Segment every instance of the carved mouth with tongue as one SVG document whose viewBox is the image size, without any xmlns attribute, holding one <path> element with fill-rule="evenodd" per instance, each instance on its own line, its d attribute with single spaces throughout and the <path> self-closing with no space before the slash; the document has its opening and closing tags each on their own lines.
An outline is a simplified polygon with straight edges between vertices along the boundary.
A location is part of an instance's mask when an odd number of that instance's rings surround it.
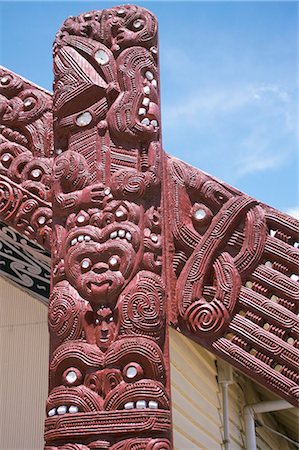
<svg viewBox="0 0 299 450">
<path fill-rule="evenodd" d="M 104 281 L 96 282 L 89 282 L 88 285 L 87 285 L 90 290 L 92 295 L 96 298 L 99 297 L 103 298 L 107 296 L 109 288 L 112 284 L 112 280 L 102 280 Z"/>
</svg>

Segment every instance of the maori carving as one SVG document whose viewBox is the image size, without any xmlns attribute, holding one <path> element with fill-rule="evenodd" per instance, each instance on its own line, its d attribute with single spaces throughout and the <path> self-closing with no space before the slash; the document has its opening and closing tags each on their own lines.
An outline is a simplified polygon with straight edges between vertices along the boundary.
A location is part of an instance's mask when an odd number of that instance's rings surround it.
<svg viewBox="0 0 299 450">
<path fill-rule="evenodd" d="M 50 250 L 52 214 L 50 193 L 52 168 L 51 155 L 53 151 L 52 122 L 52 100 L 51 95 L 4 68 L 0 67 L 0 219 L 31 240 L 35 240 L 44 247 Z"/>
<path fill-rule="evenodd" d="M 176 159 L 169 156 L 167 163 L 168 173 L 166 201 L 171 222 L 171 232 L 164 238 L 173 244 L 168 247 L 168 256 L 172 261 L 172 268 L 168 285 L 173 298 L 171 323 L 184 333 L 246 373 L 295 405 L 298 401 L 298 338 L 299 322 L 298 318 L 299 276 L 298 221 L 274 210 Z"/>
<path fill-rule="evenodd" d="M 49 327 L 51 339 L 49 396 L 47 401 L 45 431 L 46 450 L 90 450 L 94 449 L 167 450 L 172 448 L 170 411 L 167 322 L 296 406 L 298 399 L 298 340 L 299 260 L 298 221 L 264 205 L 222 182 L 163 153 L 161 147 L 157 29 L 156 19 L 148 10 L 134 6 L 126 5 L 67 18 L 54 42 L 54 97 L 5 69 L 0 67 L 0 221 L 0 252 L 4 258 L 0 271 L 18 283 L 46 297 L 49 283 L 47 254 L 29 240 L 35 240 L 52 254 L 52 287 L 49 302 Z M 54 128 L 55 141 L 53 147 L 52 124 Z"/>
<path fill-rule="evenodd" d="M 161 152 L 156 20 L 150 12 L 134 6 L 123 6 L 89 13 L 67 19 L 57 35 L 54 47 L 54 105 L 55 158 L 53 169 L 53 200 L 52 291 L 49 303 L 49 327 L 51 339 L 50 378 L 45 429 L 46 449 L 171 449 L 170 432 L 171 428 L 167 350 L 166 309 L 166 296 L 161 267 L 162 248 L 161 197 Z"/>
</svg>

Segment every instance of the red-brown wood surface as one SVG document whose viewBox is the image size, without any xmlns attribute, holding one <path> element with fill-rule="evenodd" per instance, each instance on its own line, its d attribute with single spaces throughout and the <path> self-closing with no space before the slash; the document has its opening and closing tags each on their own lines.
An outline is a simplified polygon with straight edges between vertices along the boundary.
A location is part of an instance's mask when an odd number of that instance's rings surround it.
<svg viewBox="0 0 299 450">
<path fill-rule="evenodd" d="M 101 11 L 94 11 L 66 20 L 56 38 L 54 46 L 54 115 L 55 155 L 53 174 L 53 198 L 52 291 L 49 303 L 49 327 L 51 340 L 50 361 L 50 383 L 45 430 L 46 449 L 104 449 L 109 448 L 170 449 L 171 427 L 165 285 L 162 278 L 161 169 L 161 147 L 157 37 L 157 21 L 149 11 L 133 6 L 124 6 Z"/>
<path fill-rule="evenodd" d="M 52 291 L 49 306 L 49 326 L 51 337 L 50 382 L 45 435 L 48 449 L 171 449 L 171 436 L 168 346 L 166 321 L 179 330 L 274 392 L 296 405 L 298 398 L 298 221 L 255 200 L 220 181 L 162 152 L 160 114 L 156 19 L 147 10 L 126 6 L 88 13 L 66 20 L 57 37 L 54 48 L 55 87 L 54 92 L 54 150 L 51 137 L 52 103 L 50 95 L 2 67 L 0 76 L 0 220 L 50 249 L 52 210 L 54 214 L 52 254 L 53 264 Z"/>
<path fill-rule="evenodd" d="M 299 360 L 298 343 L 299 322 L 298 317 L 299 286 L 298 279 L 299 258 L 298 239 L 298 221 L 265 205 L 210 176 L 170 156 L 167 163 L 168 180 L 164 179 L 167 202 L 168 233 L 164 236 L 169 267 L 167 284 L 171 300 L 170 317 L 171 324 L 185 334 L 288 401 L 296 406 L 298 402 L 298 364 Z"/>
<path fill-rule="evenodd" d="M 13 227 L 28 238 L 36 241 L 47 249 L 50 250 L 50 241 L 52 218 L 50 198 L 52 164 L 51 153 L 53 149 L 52 114 L 52 95 L 4 68 L 0 66 L 0 220 Z"/>
</svg>

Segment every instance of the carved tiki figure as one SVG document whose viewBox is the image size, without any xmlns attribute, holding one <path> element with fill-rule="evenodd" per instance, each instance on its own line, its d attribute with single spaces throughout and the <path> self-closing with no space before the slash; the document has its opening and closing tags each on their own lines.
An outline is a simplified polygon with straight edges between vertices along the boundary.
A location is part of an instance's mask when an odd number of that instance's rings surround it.
<svg viewBox="0 0 299 450">
<path fill-rule="evenodd" d="M 54 218 L 52 259 L 53 267 L 52 291 L 49 307 L 49 325 L 51 337 L 50 380 L 45 436 L 47 449 L 104 449 L 109 448 L 170 449 L 170 415 L 165 304 L 165 290 L 161 272 L 161 224 L 160 171 L 161 149 L 157 39 L 157 22 L 150 12 L 135 6 L 124 6 L 68 18 L 57 35 L 54 47 L 54 112 L 55 156 L 53 174 L 53 214 Z"/>
</svg>

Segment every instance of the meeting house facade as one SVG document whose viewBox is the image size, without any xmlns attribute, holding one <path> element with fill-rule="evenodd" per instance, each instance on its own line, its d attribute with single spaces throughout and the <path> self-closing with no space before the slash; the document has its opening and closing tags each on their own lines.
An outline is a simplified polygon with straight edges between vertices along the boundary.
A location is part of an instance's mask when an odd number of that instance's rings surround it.
<svg viewBox="0 0 299 450">
<path fill-rule="evenodd" d="M 56 36 L 53 49 L 54 67 L 54 95 L 5 68 L 0 67 L 0 204 L 1 392 L 0 448 L 7 449 L 86 450 L 255 449 L 296 448 L 298 389 L 298 221 L 256 200 L 221 181 L 165 153 L 162 147 L 159 86 L 159 61 L 156 18 L 147 10 L 130 4 L 99 11 L 93 11 L 66 19 Z"/>
</svg>

